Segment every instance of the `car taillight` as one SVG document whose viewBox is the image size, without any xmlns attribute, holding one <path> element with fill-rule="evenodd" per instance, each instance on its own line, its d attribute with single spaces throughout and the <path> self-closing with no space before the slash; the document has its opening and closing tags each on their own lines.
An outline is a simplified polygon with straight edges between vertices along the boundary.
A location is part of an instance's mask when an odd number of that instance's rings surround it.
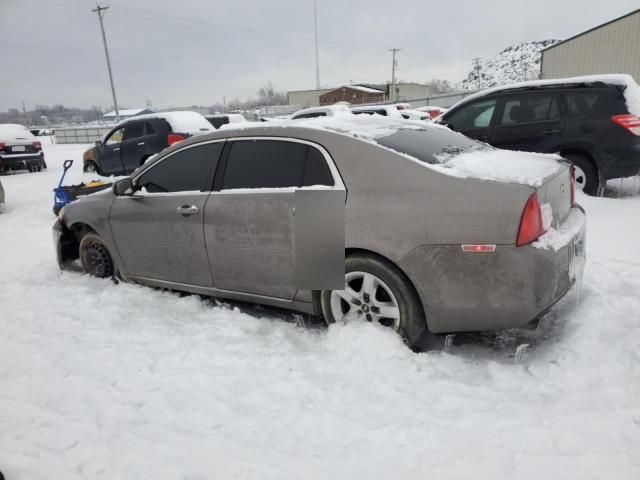
<svg viewBox="0 0 640 480">
<path fill-rule="evenodd" d="M 182 135 L 178 134 L 169 134 L 167 138 L 168 147 L 169 146 L 170 146 L 185 139 L 186 137 Z"/>
<path fill-rule="evenodd" d="M 6 145 L 5 143 L 0 143 L 0 150 L 4 150 Z"/>
<path fill-rule="evenodd" d="M 41 142 L 37 141 L 33 141 L 35 142 L 32 142 L 32 146 L 36 149 L 41 149 L 42 147 Z"/>
<path fill-rule="evenodd" d="M 575 181 L 576 177 L 575 170 L 575 166 L 572 164 L 570 167 L 570 206 L 574 208 L 575 202 Z"/>
<path fill-rule="evenodd" d="M 622 115 L 616 115 L 611 117 L 611 120 L 616 123 L 625 128 L 635 135 L 640 137 L 640 116 L 629 114 Z"/>
<path fill-rule="evenodd" d="M 534 241 L 544 233 L 541 211 L 536 192 L 535 194 L 534 192 L 529 198 L 524 208 L 520 223 L 516 244 L 518 246 L 528 245 Z"/>
</svg>

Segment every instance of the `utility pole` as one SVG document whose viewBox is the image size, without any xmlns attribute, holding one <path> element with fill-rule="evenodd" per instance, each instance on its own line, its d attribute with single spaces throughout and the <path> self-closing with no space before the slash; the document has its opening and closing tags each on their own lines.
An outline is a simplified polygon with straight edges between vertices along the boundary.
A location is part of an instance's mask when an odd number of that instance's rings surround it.
<svg viewBox="0 0 640 480">
<path fill-rule="evenodd" d="M 388 51 L 392 51 L 392 70 L 391 89 L 390 100 L 397 101 L 396 82 L 396 66 L 397 68 L 396 54 L 401 50 L 397 48 L 393 48 Z"/>
<path fill-rule="evenodd" d="M 96 8 L 91 11 L 97 13 L 99 20 L 102 36 L 106 59 L 112 94 L 116 116 L 116 122 L 119 122 L 120 119 L 113 78 L 106 36 L 103 24 L 103 20 L 104 12 L 110 7 L 96 5 Z"/>
<path fill-rule="evenodd" d="M 320 78 L 319 58 L 318 43 L 318 34 L 317 11 L 317 0 L 314 0 L 314 20 L 315 42 L 315 49 L 316 71 L 316 89 L 321 89 Z"/>
<path fill-rule="evenodd" d="M 481 67 L 481 62 L 480 64 L 481 58 L 476 56 L 473 60 L 474 64 L 474 68 L 476 73 L 476 80 L 477 88 L 480 89 L 481 87 L 480 75 Z"/>
</svg>

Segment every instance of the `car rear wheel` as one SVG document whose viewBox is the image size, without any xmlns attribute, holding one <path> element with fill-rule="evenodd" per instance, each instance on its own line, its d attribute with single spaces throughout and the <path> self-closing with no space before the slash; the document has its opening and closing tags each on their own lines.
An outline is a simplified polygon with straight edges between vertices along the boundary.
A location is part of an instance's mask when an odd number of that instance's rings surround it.
<svg viewBox="0 0 640 480">
<path fill-rule="evenodd" d="M 79 255 L 82 267 L 84 272 L 92 276 L 99 278 L 108 278 L 116 276 L 115 264 L 107 248 L 99 236 L 93 233 L 88 233 L 83 236 L 79 246 Z"/>
<path fill-rule="evenodd" d="M 414 346 L 426 330 L 427 326 L 423 308 L 409 280 L 395 267 L 388 262 L 372 255 L 361 254 L 347 256 L 345 263 L 345 290 L 323 290 L 320 294 L 322 312 L 327 323 L 358 321 L 376 322 L 399 333 L 410 346 Z"/>
<path fill-rule="evenodd" d="M 568 154 L 564 157 L 572 162 L 575 168 L 575 182 L 576 190 L 582 191 L 588 195 L 594 196 L 598 195 L 601 185 L 601 181 L 596 167 L 590 159 L 578 154 Z"/>
</svg>

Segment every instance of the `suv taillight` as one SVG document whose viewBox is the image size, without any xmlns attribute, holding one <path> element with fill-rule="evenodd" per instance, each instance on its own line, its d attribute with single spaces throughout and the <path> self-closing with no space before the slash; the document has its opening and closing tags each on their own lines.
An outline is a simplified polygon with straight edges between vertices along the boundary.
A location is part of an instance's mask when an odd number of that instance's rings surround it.
<svg viewBox="0 0 640 480">
<path fill-rule="evenodd" d="M 0 143 L 0 151 L 5 149 L 6 144 L 4 143 Z"/>
<path fill-rule="evenodd" d="M 33 141 L 35 142 L 32 142 L 32 146 L 36 149 L 38 149 L 38 150 L 42 148 L 41 142 L 37 141 Z"/>
<path fill-rule="evenodd" d="M 635 135 L 640 137 L 640 117 L 636 115 L 628 114 L 622 115 L 616 115 L 611 117 L 611 120 L 616 123 L 625 128 Z"/>
<path fill-rule="evenodd" d="M 520 223 L 516 244 L 518 246 L 528 245 L 534 241 L 544 233 L 540 206 L 538 201 L 537 194 L 533 193 L 529 198 L 524 208 Z"/>
<path fill-rule="evenodd" d="M 169 146 L 170 146 L 181 141 L 185 139 L 186 137 L 180 134 L 169 134 L 167 138 L 168 147 Z"/>
<path fill-rule="evenodd" d="M 570 206 L 574 208 L 575 202 L 575 181 L 576 177 L 575 170 L 575 166 L 572 164 L 570 167 Z"/>
</svg>

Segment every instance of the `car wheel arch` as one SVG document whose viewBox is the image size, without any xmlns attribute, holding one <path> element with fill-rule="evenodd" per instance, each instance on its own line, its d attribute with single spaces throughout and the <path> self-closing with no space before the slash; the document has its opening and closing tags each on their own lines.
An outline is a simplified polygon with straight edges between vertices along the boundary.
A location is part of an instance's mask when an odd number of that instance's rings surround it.
<svg viewBox="0 0 640 480">
<path fill-rule="evenodd" d="M 345 250 L 345 258 L 354 255 L 361 254 L 376 258 L 378 260 L 397 270 L 405 278 L 412 289 L 412 292 L 421 304 L 421 297 L 418 292 L 413 281 L 410 277 L 399 264 L 384 255 L 369 249 L 356 247 L 347 247 Z M 320 290 L 315 290 L 312 292 L 313 296 L 313 302 L 315 310 L 318 314 L 321 314 L 320 294 Z M 422 305 L 423 310 L 426 320 L 426 311 L 424 311 L 424 305 Z M 427 327 L 428 325 L 428 319 L 427 321 Z"/>
</svg>

